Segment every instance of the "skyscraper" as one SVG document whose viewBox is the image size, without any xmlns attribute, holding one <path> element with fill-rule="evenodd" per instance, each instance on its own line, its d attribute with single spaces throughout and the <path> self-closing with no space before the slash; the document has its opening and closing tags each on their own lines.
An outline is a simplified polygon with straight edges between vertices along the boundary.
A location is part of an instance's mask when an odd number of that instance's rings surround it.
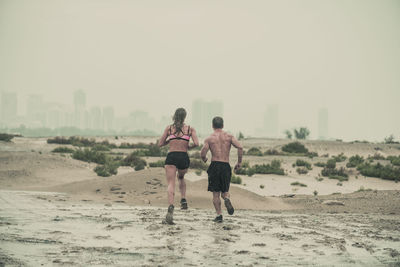
<svg viewBox="0 0 400 267">
<path fill-rule="evenodd" d="M 103 108 L 103 126 L 104 130 L 108 131 L 113 130 L 114 122 L 114 111 L 113 107 L 109 106 Z"/>
<path fill-rule="evenodd" d="M 2 124 L 7 125 L 8 125 L 16 119 L 17 115 L 17 94 L 13 92 L 2 92 L 1 97 L 1 107 L 0 120 Z"/>
<path fill-rule="evenodd" d="M 223 101 L 205 101 L 201 99 L 197 99 L 193 101 L 192 108 L 192 123 L 193 127 L 197 130 L 198 135 L 202 136 L 207 135 L 212 132 L 212 119 L 216 116 L 223 116 Z"/>
<path fill-rule="evenodd" d="M 88 128 L 87 121 L 88 123 L 87 117 L 88 117 L 85 111 L 86 105 L 86 95 L 84 91 L 82 90 L 78 90 L 74 92 L 74 99 L 73 97 L 74 105 L 74 126 L 78 128 Z"/>
<path fill-rule="evenodd" d="M 328 139 L 329 136 L 328 131 L 328 109 L 326 108 L 320 108 L 318 112 L 318 138 L 322 140 L 324 140 Z"/>
<path fill-rule="evenodd" d="M 38 94 L 28 95 L 26 111 L 26 116 L 28 120 L 28 125 L 32 127 L 43 127 L 46 125 L 47 117 L 45 106 L 43 100 L 43 96 Z"/>
<path fill-rule="evenodd" d="M 264 120 L 263 124 L 264 134 L 268 137 L 276 137 L 278 136 L 279 128 L 279 114 L 278 105 L 273 104 L 275 105 L 268 105 L 264 114 Z"/>
</svg>

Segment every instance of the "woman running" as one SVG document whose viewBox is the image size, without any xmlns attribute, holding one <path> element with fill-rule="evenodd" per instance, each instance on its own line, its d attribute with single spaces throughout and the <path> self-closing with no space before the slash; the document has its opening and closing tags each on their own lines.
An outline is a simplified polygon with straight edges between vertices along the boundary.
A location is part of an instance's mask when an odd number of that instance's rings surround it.
<svg viewBox="0 0 400 267">
<path fill-rule="evenodd" d="M 199 142 L 195 129 L 184 123 L 186 116 L 186 111 L 182 108 L 177 108 L 173 117 L 174 124 L 167 126 L 159 142 L 159 146 L 161 147 L 169 144 L 169 152 L 165 161 L 165 168 L 168 187 L 168 201 L 169 205 L 166 217 L 166 222 L 169 224 L 173 224 L 174 199 L 175 191 L 175 177 L 178 177 L 180 193 L 181 193 L 181 209 L 187 209 L 188 207 L 186 196 L 186 184 L 184 178 L 184 176 L 187 172 L 190 162 L 187 150 L 199 146 Z M 190 138 L 192 138 L 193 144 L 189 145 Z"/>
</svg>

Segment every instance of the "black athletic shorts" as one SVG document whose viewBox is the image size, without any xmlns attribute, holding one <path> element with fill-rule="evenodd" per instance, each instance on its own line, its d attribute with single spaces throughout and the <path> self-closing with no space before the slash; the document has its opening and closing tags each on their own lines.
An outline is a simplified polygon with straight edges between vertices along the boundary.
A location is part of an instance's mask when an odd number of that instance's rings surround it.
<svg viewBox="0 0 400 267">
<path fill-rule="evenodd" d="M 229 190 L 232 172 L 231 167 L 229 163 L 216 161 L 212 161 L 207 171 L 208 175 L 208 191 L 215 192 L 228 192 Z"/>
<path fill-rule="evenodd" d="M 169 152 L 165 161 L 165 165 L 172 165 L 176 166 L 177 169 L 181 170 L 189 168 L 190 162 L 189 156 L 188 156 L 187 152 Z"/>
</svg>

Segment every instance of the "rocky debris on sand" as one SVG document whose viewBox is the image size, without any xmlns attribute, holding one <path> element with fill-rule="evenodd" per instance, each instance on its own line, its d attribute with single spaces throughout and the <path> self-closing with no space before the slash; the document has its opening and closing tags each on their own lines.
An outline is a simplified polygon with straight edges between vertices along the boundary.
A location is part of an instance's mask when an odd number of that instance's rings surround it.
<svg viewBox="0 0 400 267">
<path fill-rule="evenodd" d="M 335 200 L 325 200 L 327 201 L 323 201 L 322 204 L 327 205 L 336 205 L 343 206 L 345 205 L 344 202 Z"/>
</svg>

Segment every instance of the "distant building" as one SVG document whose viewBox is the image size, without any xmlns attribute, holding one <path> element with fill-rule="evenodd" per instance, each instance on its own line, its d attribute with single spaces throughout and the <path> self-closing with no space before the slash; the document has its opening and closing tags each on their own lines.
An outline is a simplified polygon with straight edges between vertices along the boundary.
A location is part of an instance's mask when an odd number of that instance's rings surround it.
<svg viewBox="0 0 400 267">
<path fill-rule="evenodd" d="M 127 128 L 130 131 L 141 131 L 146 130 L 155 131 L 156 129 L 155 125 L 156 127 L 155 119 L 149 116 L 148 112 L 146 112 L 141 110 L 137 110 L 135 111 L 130 113 L 129 118 L 129 124 Z"/>
<path fill-rule="evenodd" d="M 318 112 L 318 138 L 322 140 L 325 140 L 329 138 L 328 127 L 328 109 L 326 108 L 320 108 Z"/>
<path fill-rule="evenodd" d="M 263 127 L 263 131 L 265 136 L 268 137 L 272 137 L 274 138 L 278 136 L 279 130 L 279 114 L 278 105 L 268 105 L 264 114 Z"/>
<path fill-rule="evenodd" d="M 38 94 L 32 94 L 34 95 L 29 95 L 27 100 L 26 107 L 26 117 L 28 121 L 28 126 L 31 127 L 44 127 L 46 126 L 47 118 L 47 114 L 44 102 L 43 101 L 43 96 Z"/>
<path fill-rule="evenodd" d="M 2 125 L 8 125 L 12 124 L 15 120 L 17 116 L 17 94 L 13 92 L 2 92 L 1 97 L 0 117 L 0 121 Z"/>
<path fill-rule="evenodd" d="M 105 131 L 110 131 L 114 129 L 114 108 L 110 106 L 103 108 L 103 127 Z"/>
<path fill-rule="evenodd" d="M 205 101 L 201 99 L 197 99 L 193 101 L 192 108 L 192 124 L 195 128 L 199 136 L 203 136 L 207 135 L 212 132 L 212 119 L 216 116 L 223 116 L 223 101 Z"/>
<path fill-rule="evenodd" d="M 74 92 L 73 103 L 74 101 L 74 126 L 81 129 L 87 129 L 89 125 L 88 115 L 86 111 L 86 95 L 84 91 L 82 90 L 78 90 Z"/>
<path fill-rule="evenodd" d="M 89 114 L 89 129 L 96 130 L 104 129 L 103 128 L 103 120 L 101 108 L 97 106 L 95 106 L 91 108 Z"/>
</svg>

